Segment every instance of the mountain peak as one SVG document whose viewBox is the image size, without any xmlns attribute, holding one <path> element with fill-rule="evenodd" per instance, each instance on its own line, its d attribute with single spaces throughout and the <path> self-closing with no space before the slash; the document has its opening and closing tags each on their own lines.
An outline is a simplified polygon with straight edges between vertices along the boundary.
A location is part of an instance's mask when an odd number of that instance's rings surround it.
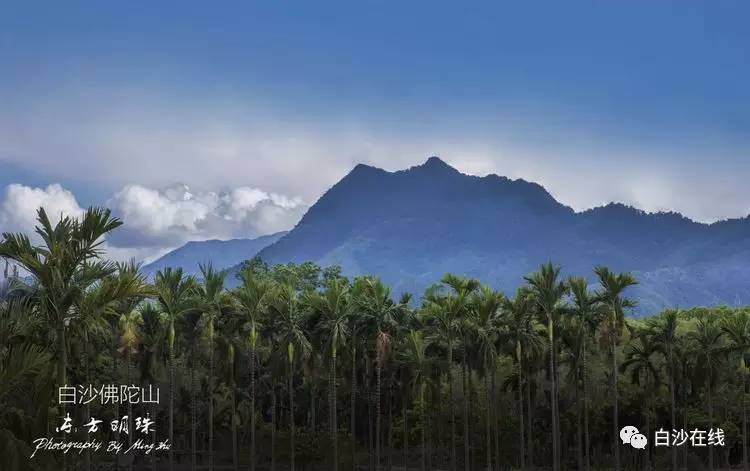
<svg viewBox="0 0 750 471">
<path fill-rule="evenodd" d="M 423 164 L 411 167 L 408 171 L 425 171 L 431 174 L 460 174 L 460 172 L 455 168 L 448 164 L 437 156 L 430 156 Z"/>
</svg>

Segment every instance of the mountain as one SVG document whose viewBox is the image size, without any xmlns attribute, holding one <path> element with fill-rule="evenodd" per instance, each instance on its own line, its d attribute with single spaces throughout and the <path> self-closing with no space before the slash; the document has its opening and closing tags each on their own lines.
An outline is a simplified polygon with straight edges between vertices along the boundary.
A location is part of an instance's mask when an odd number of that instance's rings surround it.
<svg viewBox="0 0 750 471">
<path fill-rule="evenodd" d="M 563 266 L 565 274 L 581 274 L 593 280 L 592 268 L 600 263 L 619 271 L 632 271 L 642 283 L 630 293 L 640 301 L 638 313 L 653 312 L 667 306 L 731 304 L 750 301 L 750 219 L 744 218 L 702 225 L 676 213 L 648 213 L 617 203 L 578 213 L 555 200 L 540 184 L 493 175 L 481 177 L 462 174 L 435 156 L 421 165 L 394 173 L 360 164 L 324 194 L 289 233 L 258 253 L 268 263 L 315 261 L 321 265 L 339 264 L 347 275 L 377 274 L 398 293 L 408 291 L 418 294 L 448 271 L 477 278 L 510 294 L 522 283 L 524 276 L 550 260 Z"/>
<path fill-rule="evenodd" d="M 177 267 L 182 267 L 187 274 L 200 274 L 200 264 L 210 262 L 217 269 L 226 269 L 253 257 L 263 248 L 275 242 L 288 232 L 279 232 L 274 234 L 263 236 L 253 239 L 211 240 L 189 242 L 165 255 L 144 267 L 144 272 L 151 278 L 161 269 L 168 266 Z"/>
</svg>

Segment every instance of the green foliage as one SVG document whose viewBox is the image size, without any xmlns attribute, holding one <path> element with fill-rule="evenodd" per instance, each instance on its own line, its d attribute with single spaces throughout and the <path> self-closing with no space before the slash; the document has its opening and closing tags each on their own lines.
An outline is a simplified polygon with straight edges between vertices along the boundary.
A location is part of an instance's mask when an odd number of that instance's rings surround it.
<svg viewBox="0 0 750 471">
<path fill-rule="evenodd" d="M 448 274 L 417 300 L 406 294 L 396 300 L 388 287 L 373 275 L 347 279 L 338 267 L 320 267 L 313 263 L 267 265 L 257 257 L 242 264 L 239 287 L 227 290 L 224 273 L 202 265 L 200 280 L 185 275 L 180 267 L 162 269 L 149 285 L 136 264 L 115 264 L 102 259 L 101 237 L 121 224 L 106 211 L 93 209 L 79 220 L 64 218 L 55 226 L 39 211 L 38 247 L 24 234 L 3 234 L 0 255 L 20 266 L 28 278 L 14 280 L 0 297 L 0 469 L 26 469 L 31 441 L 53 429 L 62 414 L 54 393 L 62 378 L 73 384 L 152 383 L 169 394 L 154 412 L 160 437 L 170 433 L 183 451 L 158 457 L 159 470 L 171 460 L 187 464 L 190 455 L 203 463 L 210 457 L 217 466 L 254 460 L 261 470 L 273 460 L 280 468 L 294 460 L 299 469 L 334 469 L 333 460 L 346 469 L 371 463 L 447 468 L 478 469 L 520 466 L 563 467 L 590 461 L 593 468 L 611 468 L 615 458 L 610 453 L 614 419 L 644 428 L 723 427 L 732 465 L 742 462 L 744 402 L 750 356 L 750 308 L 721 307 L 669 310 L 641 319 L 629 319 L 631 275 L 597 267 L 592 274 L 599 282 L 591 287 L 583 277 L 561 278 L 561 267 L 548 263 L 525 278 L 525 285 L 509 297 L 474 279 Z M 650 457 L 654 466 L 669 467 L 673 458 L 669 451 L 655 450 Z M 707 450 L 692 450 L 687 466 L 712 462 Z M 33 463 L 41 469 L 61 469 L 49 456 Z M 108 418 L 115 412 L 94 405 L 90 413 Z M 257 437 L 257 452 L 248 452 L 251 436 Z M 135 464 L 149 464 L 150 458 L 138 457 Z M 613 418 L 614 400 L 621 406 Z M 68 361 L 54 363 L 64 353 Z M 107 455 L 93 457 L 106 463 Z"/>
</svg>

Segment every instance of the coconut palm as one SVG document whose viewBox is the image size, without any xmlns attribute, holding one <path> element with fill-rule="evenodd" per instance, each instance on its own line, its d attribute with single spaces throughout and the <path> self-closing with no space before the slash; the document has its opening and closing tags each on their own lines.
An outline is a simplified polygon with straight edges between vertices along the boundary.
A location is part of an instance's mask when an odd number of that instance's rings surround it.
<svg viewBox="0 0 750 471">
<path fill-rule="evenodd" d="M 548 263 L 541 266 L 538 271 L 525 278 L 530 288 L 535 303 L 547 324 L 547 332 L 549 343 L 550 371 L 551 379 L 551 391 L 552 453 L 553 470 L 558 471 L 560 467 L 560 432 L 558 396 L 557 345 L 555 331 L 559 322 L 559 318 L 564 309 L 563 298 L 569 290 L 566 283 L 560 280 L 560 267 Z"/>
<path fill-rule="evenodd" d="M 738 369 L 742 377 L 742 446 L 743 470 L 748 471 L 748 460 L 747 437 L 748 430 L 747 421 L 747 402 L 746 398 L 748 391 L 748 355 L 750 355 L 750 314 L 746 311 L 739 311 L 723 318 L 721 322 L 721 327 L 728 342 L 727 353 L 735 356 L 739 361 Z"/>
<path fill-rule="evenodd" d="M 634 302 L 623 297 L 624 290 L 633 285 L 637 284 L 637 280 L 629 273 L 616 274 L 603 266 L 597 266 L 594 270 L 602 287 L 598 294 L 601 300 L 608 308 L 610 317 L 611 352 L 612 360 L 612 373 L 613 433 L 613 452 L 615 459 L 615 470 L 619 471 L 621 467 L 620 458 L 620 444 L 618 443 L 619 419 L 618 365 L 617 354 L 617 346 L 624 313 L 627 308 L 635 306 Z"/>
<path fill-rule="evenodd" d="M 176 332 L 175 325 L 181 317 L 196 310 L 198 305 L 196 301 L 197 289 L 197 284 L 193 276 L 186 276 L 181 268 L 174 268 L 168 267 L 156 273 L 154 288 L 158 304 L 166 322 L 169 374 L 169 441 L 174 444 L 174 408 L 175 386 L 174 376 L 175 368 L 175 348 Z M 174 450 L 170 447 L 169 454 L 169 462 L 170 470 L 174 471 Z"/>
<path fill-rule="evenodd" d="M 694 350 L 697 354 L 705 363 L 705 367 L 707 372 L 705 385 L 709 424 L 709 428 L 713 430 L 714 422 L 714 410 L 712 394 L 712 389 L 716 368 L 714 364 L 719 358 L 718 354 L 722 349 L 722 339 L 724 332 L 714 316 L 710 314 L 700 316 L 697 320 L 696 328 L 687 334 L 687 338 L 694 343 Z M 714 464 L 713 447 L 709 447 L 709 469 L 714 470 Z"/>
<path fill-rule="evenodd" d="M 249 325 L 248 341 L 250 352 L 250 418 L 251 422 L 250 441 L 250 470 L 254 471 L 256 466 L 256 375 L 257 351 L 260 339 L 261 322 L 266 311 L 271 293 L 272 286 L 269 281 L 259 276 L 249 267 L 240 272 L 241 284 L 232 294 L 238 305 L 239 312 L 245 319 Z"/>
<path fill-rule="evenodd" d="M 274 293 L 271 300 L 271 308 L 274 314 L 273 327 L 277 334 L 277 342 L 283 348 L 286 355 L 288 380 L 290 448 L 290 470 L 295 471 L 295 418 L 294 395 L 294 384 L 295 366 L 299 361 L 307 358 L 311 353 L 311 345 L 304 328 L 304 313 L 296 290 L 293 285 L 286 283 L 279 286 Z"/>
</svg>

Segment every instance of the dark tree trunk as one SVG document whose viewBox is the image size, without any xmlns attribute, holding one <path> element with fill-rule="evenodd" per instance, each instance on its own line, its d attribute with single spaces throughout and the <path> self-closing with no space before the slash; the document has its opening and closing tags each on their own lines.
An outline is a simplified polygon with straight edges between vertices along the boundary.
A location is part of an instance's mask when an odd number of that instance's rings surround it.
<svg viewBox="0 0 750 471">
<path fill-rule="evenodd" d="M 426 445 L 426 436 L 427 430 L 426 411 L 425 386 L 423 383 L 420 387 L 420 416 L 421 438 L 421 471 L 426 471 L 427 461 L 426 452 L 427 454 Z"/>
<path fill-rule="evenodd" d="M 667 355 L 669 358 L 669 391 L 671 406 L 672 426 L 672 430 L 677 430 L 677 413 L 675 405 L 675 395 L 674 372 L 674 364 L 672 354 L 672 348 L 670 347 Z M 677 471 L 677 447 L 672 447 L 672 470 Z"/>
<path fill-rule="evenodd" d="M 448 399 L 450 411 L 450 471 L 456 471 L 456 435 L 455 418 L 453 384 L 452 366 L 453 361 L 452 356 L 452 339 L 449 339 L 448 344 L 448 363 L 447 368 L 449 388 L 449 399 Z"/>
<path fill-rule="evenodd" d="M 350 419 L 351 423 L 350 428 L 351 438 L 350 436 L 351 444 L 351 451 L 352 471 L 356 471 L 356 406 L 357 370 L 356 365 L 357 349 L 355 344 L 352 349 L 352 360 L 351 383 L 351 391 L 350 408 L 351 406 Z"/>
<path fill-rule="evenodd" d="M 486 368 L 484 377 L 485 387 L 485 402 L 487 409 L 485 413 L 486 457 L 486 470 L 491 471 L 493 466 L 492 457 L 492 440 L 491 431 L 492 409 L 492 393 L 490 387 L 490 381 L 488 375 L 490 374 L 488 368 Z"/>
<path fill-rule="evenodd" d="M 277 420 L 277 402 L 276 389 L 275 384 L 272 384 L 271 389 L 272 401 L 271 424 L 271 471 L 276 471 L 276 442 Z"/>
<path fill-rule="evenodd" d="M 590 471 L 591 467 L 590 461 L 590 453 L 591 447 L 590 443 L 589 422 L 588 393 L 588 383 L 587 360 L 586 337 L 584 332 L 583 345 L 583 351 L 582 355 L 583 363 L 583 402 L 584 424 L 585 461 L 585 467 L 586 471 Z"/>
<path fill-rule="evenodd" d="M 745 369 L 746 367 L 743 359 L 743 383 L 742 406 L 743 421 L 742 424 L 742 446 L 743 468 L 744 471 L 748 471 L 748 458 L 747 435 L 748 431 L 747 422 L 747 373 Z"/>
<path fill-rule="evenodd" d="M 288 367 L 289 368 L 288 379 L 288 385 L 289 389 L 288 393 L 289 399 L 289 419 L 290 441 L 290 470 L 294 471 L 295 467 L 295 431 L 294 408 L 294 398 L 293 375 L 293 365 L 290 360 Z"/>
<path fill-rule="evenodd" d="M 152 453 L 151 463 L 152 467 L 152 471 L 157 471 L 157 463 L 156 454 Z M 158 420 L 157 416 L 158 412 L 156 403 L 154 403 L 153 407 L 152 405 L 153 420 L 156 421 Z M 152 442 L 156 444 L 156 428 L 154 428 L 152 432 Z"/>
<path fill-rule="evenodd" d="M 525 462 L 525 456 L 524 443 L 525 437 L 523 397 L 523 374 L 522 347 L 519 341 L 517 344 L 517 390 L 518 405 L 519 421 L 519 465 L 521 469 L 525 469 L 526 465 Z"/>
<path fill-rule="evenodd" d="M 376 366 L 376 425 L 375 438 L 376 444 L 375 465 L 377 470 L 380 471 L 382 444 L 381 439 L 382 435 L 381 422 L 381 380 L 382 370 L 379 360 Z"/>
<path fill-rule="evenodd" d="M 583 471 L 585 467 L 584 463 L 583 452 L 582 410 L 582 402 L 580 396 L 580 387 L 577 377 L 576 380 L 576 384 L 575 393 L 577 429 L 576 428 L 577 446 L 577 462 L 579 471 Z"/>
<path fill-rule="evenodd" d="M 407 412 L 407 395 L 405 390 L 401 400 L 402 410 L 403 437 L 403 467 L 408 470 L 409 439 L 408 415 Z"/>
<path fill-rule="evenodd" d="M 388 400 L 388 447 L 389 452 L 388 459 L 388 463 L 387 467 L 388 471 L 392 471 L 393 458 L 394 454 L 393 437 L 393 384 L 391 379 L 388 390 L 389 391 Z"/>
<path fill-rule="evenodd" d="M 191 442 L 192 446 L 191 455 L 191 467 L 192 471 L 197 470 L 197 396 L 195 384 L 195 371 L 193 360 L 191 357 L 190 381 L 191 401 Z"/>
<path fill-rule="evenodd" d="M 171 446 L 169 450 L 169 467 L 170 471 L 174 471 L 174 405 L 175 387 L 174 380 L 175 358 L 174 346 L 170 344 L 169 353 L 169 363 L 170 361 L 169 374 L 170 391 L 169 398 L 169 438 Z"/>
<path fill-rule="evenodd" d="M 250 445 L 250 463 L 249 465 L 250 471 L 255 471 L 256 463 L 256 379 L 255 375 L 256 361 L 256 352 L 254 346 L 251 346 L 250 355 L 250 388 L 251 410 L 250 412 L 251 416 Z"/>
<path fill-rule="evenodd" d="M 612 376 L 613 410 L 613 430 L 612 441 L 615 461 L 615 471 L 620 471 L 621 467 L 620 458 L 619 429 L 619 402 L 618 379 L 617 346 L 617 322 L 614 308 L 612 311 L 612 337 L 611 341 L 612 351 Z"/>
<path fill-rule="evenodd" d="M 532 469 L 534 466 L 534 444 L 533 439 L 534 435 L 533 430 L 533 412 L 531 396 L 531 389 L 530 374 L 527 370 L 526 375 L 526 386 L 525 390 L 526 402 L 526 416 L 528 420 L 526 424 L 527 432 L 527 442 L 528 464 Z"/>
<path fill-rule="evenodd" d="M 331 378 L 331 431 L 333 447 L 333 470 L 338 471 L 338 447 L 337 400 L 336 377 L 336 366 L 337 356 L 335 350 L 332 355 Z"/>
<path fill-rule="evenodd" d="M 208 459 L 209 471 L 213 471 L 214 467 L 214 402 L 213 398 L 214 390 L 214 348 L 213 325 L 213 321 L 209 321 L 209 355 L 208 400 L 208 444 L 209 448 Z"/>
<path fill-rule="evenodd" d="M 713 430 L 714 420 L 713 413 L 712 390 L 712 367 L 711 363 L 712 359 L 708 354 L 708 367 L 707 390 L 708 413 L 709 417 L 709 429 Z M 709 458 L 709 470 L 712 471 L 714 470 L 714 459 L 713 446 L 708 446 Z"/>
<path fill-rule="evenodd" d="M 466 347 L 464 349 L 462 360 L 462 377 L 463 399 L 463 423 L 464 461 L 464 470 L 471 471 L 470 450 L 469 421 L 470 420 L 469 413 L 469 396 L 470 394 L 469 379 L 467 372 L 467 368 Z"/>
<path fill-rule="evenodd" d="M 499 471 L 501 465 L 500 458 L 500 426 L 499 407 L 497 395 L 496 380 L 496 373 L 495 365 L 493 365 L 491 380 L 492 393 L 491 404 L 492 402 L 493 422 L 495 428 L 494 439 L 495 461 L 497 467 Z"/>
<path fill-rule="evenodd" d="M 558 405 L 557 400 L 556 369 L 555 365 L 556 361 L 556 346 L 554 332 L 554 324 L 551 314 L 549 314 L 548 325 L 548 329 L 550 352 L 549 351 L 550 361 L 551 391 L 550 391 L 552 423 L 552 463 L 553 471 L 560 471 L 559 451 L 559 447 L 558 443 L 560 438 L 558 426 Z"/>
<path fill-rule="evenodd" d="M 238 452 L 237 419 L 236 406 L 236 389 L 233 381 L 232 383 L 231 397 L 232 399 L 232 416 L 231 420 L 232 436 L 232 440 L 233 466 L 235 471 L 238 471 L 239 467 Z"/>
</svg>

